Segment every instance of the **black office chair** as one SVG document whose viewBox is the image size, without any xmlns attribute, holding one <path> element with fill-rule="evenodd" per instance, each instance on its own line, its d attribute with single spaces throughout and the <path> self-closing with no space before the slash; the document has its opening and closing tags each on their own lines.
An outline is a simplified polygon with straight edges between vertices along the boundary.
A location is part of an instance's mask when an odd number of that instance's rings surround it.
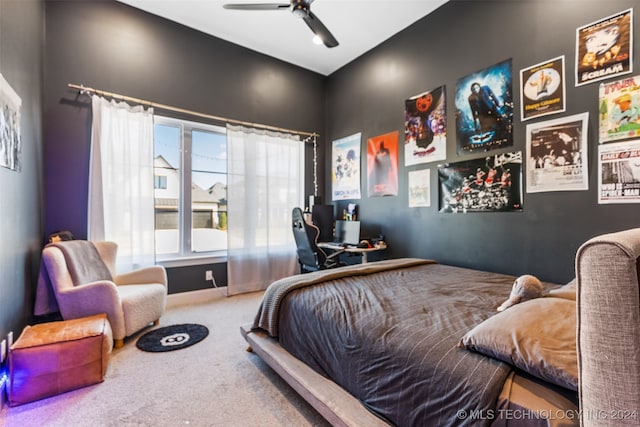
<svg viewBox="0 0 640 427">
<path fill-rule="evenodd" d="M 345 251 L 343 250 L 336 251 L 328 255 L 320 248 L 317 245 L 317 239 L 320 232 L 316 226 L 308 224 L 305 220 L 301 208 L 297 207 L 292 210 L 292 227 L 294 236 L 296 243 L 298 260 L 300 264 L 302 273 L 304 273 L 321 270 L 338 267 L 345 264 L 339 261 L 339 255 Z"/>
</svg>

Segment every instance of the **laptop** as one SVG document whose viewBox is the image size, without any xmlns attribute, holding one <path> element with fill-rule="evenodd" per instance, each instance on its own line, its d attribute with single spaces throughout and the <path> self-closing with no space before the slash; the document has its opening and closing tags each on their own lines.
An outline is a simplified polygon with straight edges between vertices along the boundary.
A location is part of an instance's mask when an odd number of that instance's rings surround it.
<svg viewBox="0 0 640 427">
<path fill-rule="evenodd" d="M 340 244 L 355 245 L 359 244 L 360 240 L 360 221 L 354 221 L 336 220 L 335 224 L 334 239 L 333 243 Z"/>
</svg>

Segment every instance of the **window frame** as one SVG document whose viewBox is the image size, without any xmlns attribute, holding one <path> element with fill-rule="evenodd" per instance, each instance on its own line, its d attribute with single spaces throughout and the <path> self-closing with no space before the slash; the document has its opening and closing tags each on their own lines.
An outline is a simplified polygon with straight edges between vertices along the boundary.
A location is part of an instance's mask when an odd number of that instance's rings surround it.
<svg viewBox="0 0 640 427">
<path fill-rule="evenodd" d="M 192 131 L 210 132 L 224 135 L 226 140 L 226 127 L 218 125 L 192 121 L 154 114 L 154 134 L 156 125 L 162 125 L 179 128 L 180 142 L 179 152 L 180 158 L 178 167 L 179 171 L 178 224 L 178 252 L 165 254 L 155 254 L 156 262 L 167 267 L 194 265 L 200 265 L 205 263 L 226 262 L 227 250 L 222 250 L 202 252 L 193 252 L 192 247 L 192 226 L 193 222 L 192 201 Z M 224 175 L 229 174 L 225 169 Z M 154 159 L 156 154 L 154 148 Z"/>
</svg>

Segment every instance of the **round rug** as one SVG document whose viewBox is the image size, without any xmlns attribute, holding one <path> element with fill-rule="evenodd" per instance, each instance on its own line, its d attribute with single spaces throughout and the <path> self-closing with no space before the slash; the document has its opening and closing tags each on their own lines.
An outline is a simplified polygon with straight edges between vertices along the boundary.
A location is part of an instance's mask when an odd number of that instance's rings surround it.
<svg viewBox="0 0 640 427">
<path fill-rule="evenodd" d="M 179 324 L 160 328 L 150 331 L 139 338 L 136 345 L 139 349 L 149 352 L 163 352 L 177 350 L 185 348 L 195 344 L 201 341 L 208 336 L 209 332 L 208 328 L 199 324 Z"/>
</svg>

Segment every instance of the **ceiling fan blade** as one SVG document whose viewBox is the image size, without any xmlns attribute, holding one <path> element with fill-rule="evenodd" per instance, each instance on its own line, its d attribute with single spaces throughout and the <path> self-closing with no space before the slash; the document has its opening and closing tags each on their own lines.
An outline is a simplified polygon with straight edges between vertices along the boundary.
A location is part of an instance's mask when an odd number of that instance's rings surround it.
<svg viewBox="0 0 640 427">
<path fill-rule="evenodd" d="M 335 38 L 321 21 L 317 17 L 313 12 L 309 11 L 308 15 L 303 18 L 304 21 L 315 34 L 320 37 L 323 42 L 325 46 L 330 48 L 335 47 L 339 45 L 338 41 Z"/>
<path fill-rule="evenodd" d="M 223 7 L 224 9 L 237 10 L 278 10 L 289 9 L 290 5 L 289 3 L 285 4 L 273 3 L 238 3 L 236 4 L 224 4 Z"/>
</svg>

